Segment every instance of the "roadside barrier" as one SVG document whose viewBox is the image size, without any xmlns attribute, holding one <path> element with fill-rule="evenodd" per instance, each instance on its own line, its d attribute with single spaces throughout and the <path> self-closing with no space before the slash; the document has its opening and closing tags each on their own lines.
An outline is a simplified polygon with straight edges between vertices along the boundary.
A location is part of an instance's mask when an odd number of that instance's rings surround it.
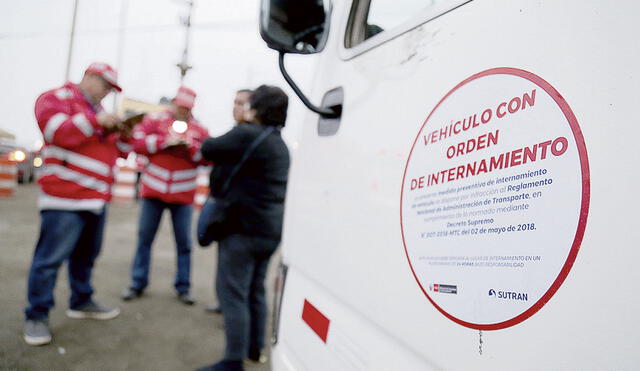
<svg viewBox="0 0 640 371">
<path fill-rule="evenodd" d="M 113 197 L 112 202 L 118 204 L 126 204 L 134 202 L 136 194 L 136 169 L 125 165 L 118 168 L 116 176 L 116 180 L 112 190 Z"/>
<path fill-rule="evenodd" d="M 0 197 L 9 197 L 14 195 L 17 185 L 17 163 L 8 159 L 8 154 L 0 155 Z"/>
<path fill-rule="evenodd" d="M 197 210 L 201 209 L 205 202 L 209 194 L 209 175 L 212 168 L 211 165 L 207 167 L 198 167 L 198 174 L 196 182 L 197 186 L 194 200 L 194 204 Z"/>
</svg>

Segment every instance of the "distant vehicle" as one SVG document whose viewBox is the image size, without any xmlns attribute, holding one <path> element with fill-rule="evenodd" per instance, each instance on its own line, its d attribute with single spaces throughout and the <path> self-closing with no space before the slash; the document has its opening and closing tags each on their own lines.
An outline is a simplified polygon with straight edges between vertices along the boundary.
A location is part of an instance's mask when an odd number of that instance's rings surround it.
<svg viewBox="0 0 640 371">
<path fill-rule="evenodd" d="M 34 182 L 36 178 L 36 169 L 41 165 L 42 161 L 36 154 L 35 152 L 29 151 L 24 148 L 19 148 L 14 151 L 12 155 L 13 159 L 17 162 L 17 169 L 18 167 L 17 177 L 18 183 L 22 184 L 26 184 Z"/>
<path fill-rule="evenodd" d="M 17 146 L 11 140 L 2 140 L 0 143 L 0 155 L 6 155 L 9 160 L 16 162 L 17 166 L 17 177 L 18 183 L 32 183 L 36 178 L 36 169 L 42 165 L 42 160 L 38 152 L 29 151 L 25 148 Z"/>
<path fill-rule="evenodd" d="M 23 150 L 25 154 L 25 159 L 18 163 L 18 183 L 33 183 L 37 178 L 37 173 L 38 169 L 42 166 L 43 162 L 42 158 L 39 151 L 33 151 Z"/>
<path fill-rule="evenodd" d="M 300 125 L 300 134 L 293 147 L 282 243 L 282 267 L 276 290 L 272 370 L 638 370 L 640 363 L 640 297 L 638 190 L 640 182 L 636 104 L 640 101 L 640 44 L 637 39 L 640 3 L 631 1 L 531 1 L 262 0 L 261 34 L 270 47 L 280 52 L 280 66 L 289 84 L 293 82 L 284 69 L 284 53 L 311 54 L 313 83 L 308 100 L 296 86 L 291 87 L 315 113 L 292 110 L 287 125 Z"/>
</svg>

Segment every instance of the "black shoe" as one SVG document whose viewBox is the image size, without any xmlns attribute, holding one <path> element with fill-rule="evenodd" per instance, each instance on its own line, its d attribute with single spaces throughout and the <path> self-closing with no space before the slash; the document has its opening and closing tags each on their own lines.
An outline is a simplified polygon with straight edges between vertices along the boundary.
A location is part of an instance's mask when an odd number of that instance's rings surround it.
<svg viewBox="0 0 640 371">
<path fill-rule="evenodd" d="M 205 310 L 207 313 L 220 314 L 222 313 L 221 307 L 218 305 L 210 305 L 206 307 Z"/>
<path fill-rule="evenodd" d="M 121 299 L 125 301 L 129 301 L 138 298 L 142 295 L 142 291 L 137 289 L 132 288 L 128 288 L 124 289 L 121 294 Z"/>
<path fill-rule="evenodd" d="M 268 361 L 268 357 L 260 350 L 250 349 L 249 352 L 247 359 L 245 359 L 245 366 L 249 366 L 262 364 L 266 364 Z"/>
<path fill-rule="evenodd" d="M 195 303 L 195 299 L 188 293 L 180 293 L 182 294 L 178 294 L 178 300 L 182 302 L 183 304 L 188 305 L 194 305 Z"/>
</svg>

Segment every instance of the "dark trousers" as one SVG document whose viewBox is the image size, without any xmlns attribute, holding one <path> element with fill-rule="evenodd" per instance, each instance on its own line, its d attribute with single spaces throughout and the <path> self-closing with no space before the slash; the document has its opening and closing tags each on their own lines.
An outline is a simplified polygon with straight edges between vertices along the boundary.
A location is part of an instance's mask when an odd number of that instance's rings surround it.
<svg viewBox="0 0 640 371">
<path fill-rule="evenodd" d="M 94 262 L 100 252 L 106 215 L 106 207 L 100 213 L 85 211 L 51 210 L 41 211 L 41 227 L 28 278 L 28 300 L 29 304 L 25 311 L 27 319 L 44 319 L 48 317 L 49 310 L 54 306 L 54 291 L 58 271 L 63 261 L 68 260 L 68 274 L 71 291 L 70 308 L 77 309 L 90 301 L 93 291 L 91 284 L 91 278 Z"/>
<path fill-rule="evenodd" d="M 171 204 L 155 199 L 142 199 L 138 231 L 138 242 L 134 259 L 131 270 L 132 278 L 131 287 L 141 291 L 145 289 L 149 282 L 149 275 L 151 255 L 151 247 L 159 226 L 164 209 L 170 209 L 177 252 L 177 268 L 174 286 L 178 293 L 188 293 L 190 289 L 190 275 L 192 242 L 191 241 L 191 223 L 193 206 L 189 204 Z"/>
<path fill-rule="evenodd" d="M 269 261 L 271 256 L 279 244 L 277 240 L 234 234 L 221 241 L 219 247 L 216 286 L 217 293 L 224 319 L 226 340 L 225 360 L 244 360 L 249 353 L 255 353 L 261 350 L 264 346 L 267 311 L 264 282 Z"/>
</svg>

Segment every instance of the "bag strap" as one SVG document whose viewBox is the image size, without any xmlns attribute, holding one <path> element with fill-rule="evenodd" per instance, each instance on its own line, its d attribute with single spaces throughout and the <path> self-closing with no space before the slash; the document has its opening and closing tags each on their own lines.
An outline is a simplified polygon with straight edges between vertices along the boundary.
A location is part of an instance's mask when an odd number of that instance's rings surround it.
<svg viewBox="0 0 640 371">
<path fill-rule="evenodd" d="M 266 138 L 269 135 L 274 131 L 274 127 L 270 126 L 261 133 L 251 144 L 245 151 L 240 161 L 233 169 L 227 178 L 220 191 L 222 197 L 225 195 L 229 187 L 232 180 L 253 152 Z"/>
</svg>

